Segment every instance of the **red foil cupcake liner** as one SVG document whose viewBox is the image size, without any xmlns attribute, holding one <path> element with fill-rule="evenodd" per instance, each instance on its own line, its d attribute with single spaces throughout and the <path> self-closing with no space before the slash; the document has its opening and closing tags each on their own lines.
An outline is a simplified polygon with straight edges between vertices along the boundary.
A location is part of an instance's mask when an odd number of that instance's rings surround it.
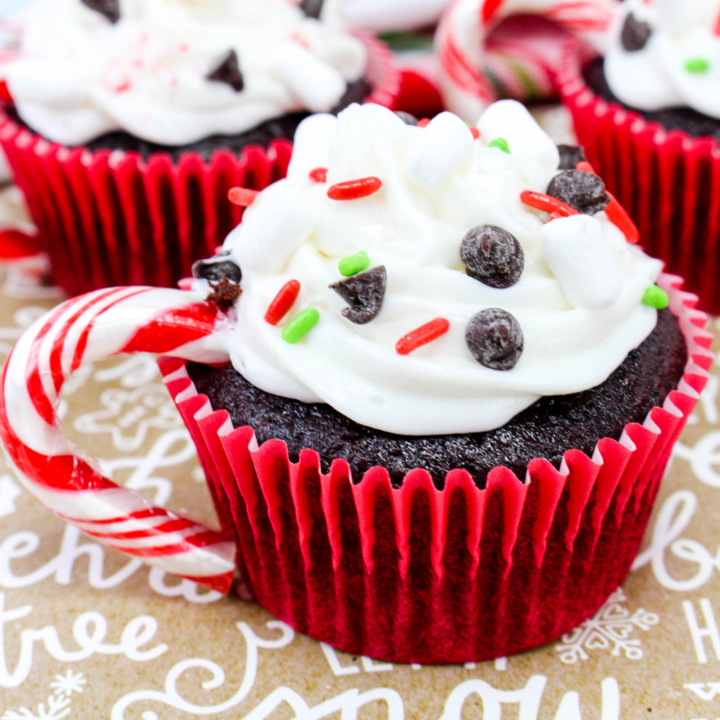
<svg viewBox="0 0 720 720">
<path fill-rule="evenodd" d="M 589 161 L 638 226 L 643 247 L 649 254 L 665 261 L 667 270 L 687 278 L 687 289 L 699 295 L 703 308 L 713 315 L 720 315 L 720 285 L 717 281 L 720 264 L 720 144 L 714 137 L 693 138 L 684 131 L 667 131 L 661 125 L 647 121 L 640 114 L 599 97 L 587 86 L 575 62 L 567 62 L 558 77 L 562 100 L 571 112 L 579 142 L 584 146 Z"/>
<path fill-rule="evenodd" d="M 107 150 L 92 151 L 83 147 L 70 148 L 51 142 L 21 126 L 0 112 L 0 144 L 7 156 L 17 183 L 26 195 L 28 207 L 50 259 L 54 281 L 71 296 L 108 286 L 144 285 L 173 286 L 182 278 L 189 275 L 193 261 L 210 255 L 240 221 L 243 209 L 227 202 L 228 189 L 237 186 L 260 190 L 285 176 L 292 151 L 290 140 L 274 140 L 267 151 L 259 146 L 247 146 L 239 157 L 230 151 L 217 151 L 207 163 L 195 152 L 186 152 L 175 165 L 168 154 L 157 153 L 144 162 L 139 153 Z M 399 91 L 400 80 L 388 49 L 376 39 L 362 35 L 370 53 L 366 75 L 374 89 L 368 100 L 391 107 Z"/>
<path fill-rule="evenodd" d="M 489 473 L 486 489 L 478 489 L 467 470 L 453 470 L 447 475 L 443 491 L 435 488 L 427 471 L 416 469 L 407 474 L 401 488 L 392 488 L 387 470 L 376 466 L 354 483 L 347 462 L 335 459 L 327 476 L 321 473 L 318 455 L 311 449 L 301 450 L 298 463 L 289 462 L 286 444 L 273 439 L 258 447 L 251 427 L 233 428 L 227 411 L 212 408 L 206 396 L 198 395 L 182 360 L 163 358 L 159 363 L 167 386 L 195 442 L 223 528 L 238 544 L 238 568 L 260 604 L 297 630 L 347 652 L 391 661 L 430 664 L 481 661 L 527 650 L 557 638 L 590 617 L 625 579 L 639 547 L 672 448 L 709 375 L 711 334 L 703 329 L 708 316 L 694 309 L 697 297 L 681 291 L 681 279 L 664 274 L 658 282 L 668 292 L 688 345 L 688 361 L 682 381 L 661 407 L 652 408 L 644 424 L 627 424 L 620 440 L 600 439 L 592 459 L 578 450 L 567 450 L 560 471 L 543 458 L 530 462 L 525 484 L 506 468 L 496 467 Z"/>
</svg>

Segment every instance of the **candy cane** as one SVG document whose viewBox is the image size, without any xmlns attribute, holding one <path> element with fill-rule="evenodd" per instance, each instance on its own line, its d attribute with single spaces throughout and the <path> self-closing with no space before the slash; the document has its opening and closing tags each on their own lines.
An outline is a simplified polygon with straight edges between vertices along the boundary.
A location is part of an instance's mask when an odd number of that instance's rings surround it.
<svg viewBox="0 0 720 720">
<path fill-rule="evenodd" d="M 93 462 L 80 456 L 74 446 L 62 435 L 56 411 L 63 382 L 83 364 L 123 353 L 153 352 L 213 363 L 228 361 L 224 352 L 213 351 L 210 336 L 223 331 L 223 314 L 196 294 L 177 290 L 131 287 L 101 290 L 69 300 L 41 318 L 21 337 L 5 364 L 0 387 L 0 435 L 9 458 L 23 484 L 53 512 L 106 545 L 164 570 L 225 593 L 229 590 L 234 570 L 235 546 L 225 535 L 152 504 L 136 491 L 120 487 L 102 474 Z"/>
<path fill-rule="evenodd" d="M 486 107 L 497 99 L 494 85 L 490 78 L 512 87 L 516 96 L 528 79 L 534 77 L 540 78 L 540 89 L 547 85 L 548 62 L 555 63 L 564 55 L 558 48 L 558 36 L 539 26 L 536 33 L 527 34 L 526 28 L 494 47 L 486 42 L 490 33 L 504 18 L 519 14 L 533 14 L 553 21 L 569 33 L 562 44 L 575 43 L 581 38 L 600 48 L 605 42 L 619 12 L 615 0 L 454 0 L 441 20 L 436 37 L 436 45 L 440 66 L 440 84 L 446 107 L 470 122 L 475 122 Z M 507 54 L 507 46 L 515 46 L 515 52 Z M 529 53 L 520 52 L 524 43 L 528 47 Z"/>
</svg>

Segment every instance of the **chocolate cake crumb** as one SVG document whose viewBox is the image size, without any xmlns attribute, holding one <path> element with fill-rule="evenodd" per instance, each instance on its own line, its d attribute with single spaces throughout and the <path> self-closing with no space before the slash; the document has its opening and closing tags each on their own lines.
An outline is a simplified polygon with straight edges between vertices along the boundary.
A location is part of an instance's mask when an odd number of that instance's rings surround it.
<svg viewBox="0 0 720 720">
<path fill-rule="evenodd" d="M 242 292 L 239 284 L 226 277 L 221 277 L 218 282 L 210 282 L 209 284 L 213 292 L 207 297 L 207 301 L 212 302 L 218 306 L 223 312 L 227 312 L 234 304 Z"/>
</svg>

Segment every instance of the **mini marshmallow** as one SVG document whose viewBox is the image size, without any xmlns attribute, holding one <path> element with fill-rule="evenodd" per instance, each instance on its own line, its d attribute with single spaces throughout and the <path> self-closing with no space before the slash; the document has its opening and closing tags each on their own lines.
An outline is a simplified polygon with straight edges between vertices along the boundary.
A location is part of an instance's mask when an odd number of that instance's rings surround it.
<svg viewBox="0 0 720 720">
<path fill-rule="evenodd" d="M 557 170 L 559 163 L 559 153 L 555 144 L 540 127 L 525 107 L 519 102 L 512 100 L 503 100 L 490 105 L 480 118 L 477 124 L 483 142 L 487 144 L 496 138 L 503 137 L 507 142 L 511 154 L 521 160 L 539 165 L 546 177 Z"/>
<path fill-rule="evenodd" d="M 439 185 L 468 158 L 472 150 L 473 140 L 470 130 L 460 118 L 450 112 L 443 112 L 434 118 L 427 126 L 417 133 L 408 150 L 405 163 L 406 172 L 412 181 L 421 188 L 431 190 Z"/>
<path fill-rule="evenodd" d="M 551 270 L 560 283 L 568 300 L 573 306 L 592 309 L 609 307 L 616 302 L 622 290 L 622 282 L 616 262 L 599 221 L 591 216 L 580 214 L 551 221 L 543 226 L 541 233 L 547 262 Z"/>
<path fill-rule="evenodd" d="M 301 104 L 312 112 L 328 112 L 338 103 L 346 90 L 346 83 L 340 72 L 297 43 L 287 42 L 278 52 L 274 68 L 277 75 L 291 90 Z"/>
<path fill-rule="evenodd" d="M 231 250 L 234 257 L 243 271 L 248 270 L 262 274 L 279 273 L 286 265 L 291 255 L 313 230 L 317 217 L 317 209 L 311 205 L 301 193 L 295 190 L 285 180 L 275 183 L 258 195 L 252 206 L 247 209 L 241 223 L 227 238 L 224 247 Z"/>
<path fill-rule="evenodd" d="M 328 114 L 316 114 L 307 118 L 300 123 L 295 134 L 292 157 L 288 168 L 287 177 L 294 182 L 308 179 L 310 171 L 319 167 L 328 168 L 330 159 L 330 145 L 336 133 L 338 121 L 336 116 Z"/>
</svg>

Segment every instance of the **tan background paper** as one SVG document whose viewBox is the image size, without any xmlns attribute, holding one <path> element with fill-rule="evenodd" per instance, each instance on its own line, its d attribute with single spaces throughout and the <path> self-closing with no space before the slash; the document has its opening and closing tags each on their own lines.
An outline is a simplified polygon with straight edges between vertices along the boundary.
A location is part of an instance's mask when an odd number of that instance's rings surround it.
<svg viewBox="0 0 720 720">
<path fill-rule="evenodd" d="M 248 599 L 223 598 L 139 565 L 68 528 L 24 490 L 2 459 L 0 463 L 0 715 L 3 720 L 42 718 L 153 720 L 176 718 L 249 718 L 436 719 L 605 720 L 648 718 L 655 720 L 720 719 L 720 635 L 714 622 L 720 619 L 720 412 L 718 400 L 720 368 L 714 366 L 712 379 L 678 446 L 650 525 L 637 569 L 596 618 L 565 639 L 528 654 L 475 666 L 425 667 L 396 666 L 338 653 L 292 631 Z M 104 471 L 178 510 L 187 509 L 209 523 L 215 520 L 190 438 L 163 387 L 152 357 L 136 357 L 88 367 L 73 378 L 63 400 L 64 427 L 79 445 L 103 461 Z M 20 330 L 57 301 L 52 291 L 28 287 L 6 271 L 0 292 L 0 361 L 4 361 Z"/>
</svg>

